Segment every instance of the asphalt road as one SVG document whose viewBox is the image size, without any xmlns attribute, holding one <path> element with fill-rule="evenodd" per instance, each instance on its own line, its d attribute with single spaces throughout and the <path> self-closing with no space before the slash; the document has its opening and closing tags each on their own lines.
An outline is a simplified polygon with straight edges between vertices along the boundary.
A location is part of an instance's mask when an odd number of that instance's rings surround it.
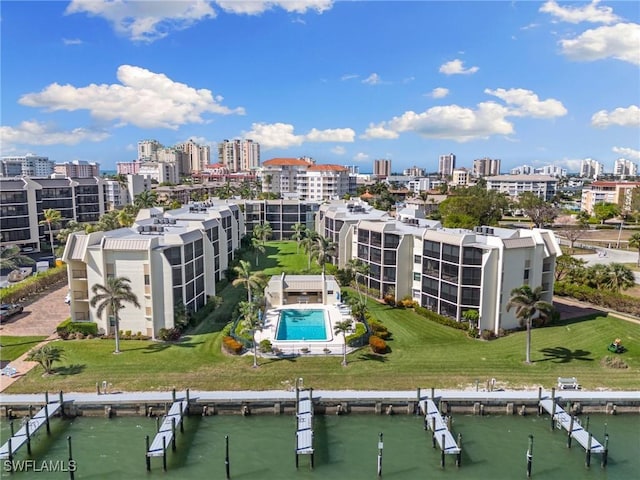
<svg viewBox="0 0 640 480">
<path fill-rule="evenodd" d="M 581 259 L 586 261 L 588 265 L 602 264 L 619 263 L 637 263 L 638 259 L 638 253 L 632 251 L 611 249 L 607 248 L 597 248 L 597 253 L 584 255 L 574 255 L 575 258 Z M 634 274 L 636 284 L 640 284 L 640 272 L 633 272 Z"/>
</svg>

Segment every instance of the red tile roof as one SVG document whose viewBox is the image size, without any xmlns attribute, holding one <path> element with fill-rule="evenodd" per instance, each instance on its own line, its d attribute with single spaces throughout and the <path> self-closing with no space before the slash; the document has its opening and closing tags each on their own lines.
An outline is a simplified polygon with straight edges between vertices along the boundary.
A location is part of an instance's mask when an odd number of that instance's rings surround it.
<svg viewBox="0 0 640 480">
<path fill-rule="evenodd" d="M 347 171 L 347 168 L 343 166 L 339 165 L 329 164 L 325 164 L 321 165 L 315 165 L 309 166 L 308 170 L 311 171 Z"/>
<path fill-rule="evenodd" d="M 275 158 L 263 162 L 263 166 L 306 166 L 311 165 L 309 162 L 302 159 L 296 158 Z"/>
</svg>

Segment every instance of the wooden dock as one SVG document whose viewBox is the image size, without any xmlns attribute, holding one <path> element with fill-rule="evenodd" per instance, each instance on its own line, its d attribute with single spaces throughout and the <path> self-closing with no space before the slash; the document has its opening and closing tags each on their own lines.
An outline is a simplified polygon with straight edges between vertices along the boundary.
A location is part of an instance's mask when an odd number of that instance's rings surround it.
<svg viewBox="0 0 640 480">
<path fill-rule="evenodd" d="M 32 437 L 43 425 L 48 424 L 50 418 L 54 416 L 61 409 L 62 403 L 58 402 L 45 403 L 45 405 L 34 417 L 29 419 L 5 444 L 0 447 L 0 459 L 11 459 L 23 445 L 30 443 Z"/>
<path fill-rule="evenodd" d="M 296 420 L 297 424 L 296 433 L 296 468 L 298 467 L 299 461 L 299 455 L 310 455 L 310 468 L 314 467 L 313 428 L 313 389 L 301 389 L 296 386 Z"/>
<path fill-rule="evenodd" d="M 444 419 L 433 400 L 428 398 L 420 402 L 421 404 L 422 411 L 425 415 L 425 426 L 432 431 L 433 437 L 438 444 L 442 452 L 446 454 L 460 454 L 461 450 L 449 429 Z"/>
<path fill-rule="evenodd" d="M 555 402 L 551 397 L 540 400 L 541 407 L 548 412 L 559 427 L 565 430 L 587 451 L 594 453 L 604 453 L 606 448 L 591 434 L 582 427 L 579 422 L 572 418 L 572 416 L 559 406 Z"/>
<path fill-rule="evenodd" d="M 147 457 L 157 457 L 164 456 L 169 445 L 175 446 L 175 434 L 176 430 L 182 423 L 183 417 L 188 407 L 188 400 L 180 400 L 173 403 L 168 413 L 164 418 L 154 439 L 147 451 Z"/>
</svg>

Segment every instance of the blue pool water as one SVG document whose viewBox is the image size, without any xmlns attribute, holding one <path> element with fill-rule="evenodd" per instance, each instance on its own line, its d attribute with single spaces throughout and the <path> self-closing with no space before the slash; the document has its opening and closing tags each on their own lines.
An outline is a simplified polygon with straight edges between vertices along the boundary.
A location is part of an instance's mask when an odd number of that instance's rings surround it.
<svg viewBox="0 0 640 480">
<path fill-rule="evenodd" d="M 292 309 L 286 309 L 281 311 L 276 334 L 276 340 L 295 340 L 299 341 L 304 340 L 320 340 L 324 341 L 328 340 L 325 318 L 325 311 L 318 309 L 306 309 L 302 310 Z"/>
</svg>

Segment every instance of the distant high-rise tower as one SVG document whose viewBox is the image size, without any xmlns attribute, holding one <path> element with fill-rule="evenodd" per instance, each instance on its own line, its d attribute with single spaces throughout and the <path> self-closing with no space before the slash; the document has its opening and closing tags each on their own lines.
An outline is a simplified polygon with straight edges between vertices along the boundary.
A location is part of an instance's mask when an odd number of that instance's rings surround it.
<svg viewBox="0 0 640 480">
<path fill-rule="evenodd" d="M 473 175 L 476 177 L 493 176 L 500 175 L 500 169 L 501 159 L 493 159 L 485 157 L 480 159 L 475 159 L 473 163 Z"/>
<path fill-rule="evenodd" d="M 260 144 L 249 139 L 245 140 L 234 139 L 236 140 L 224 140 L 218 144 L 218 161 L 226 166 L 230 172 L 245 172 L 255 170 L 260 166 Z"/>
<path fill-rule="evenodd" d="M 622 177 L 629 176 L 637 176 L 637 165 L 633 161 L 624 159 L 625 158 L 620 158 L 615 161 L 614 166 L 614 175 Z"/>
<path fill-rule="evenodd" d="M 382 179 L 380 178 L 385 178 L 391 175 L 391 160 L 387 159 L 375 159 L 373 166 L 373 175 L 377 178 Z"/>
<path fill-rule="evenodd" d="M 441 155 L 439 158 L 439 164 L 438 173 L 442 176 L 451 176 L 455 167 L 456 158 L 455 154 L 452 153 L 447 155 Z"/>
<path fill-rule="evenodd" d="M 589 158 L 582 160 L 580 174 L 581 178 L 591 178 L 596 179 L 604 173 L 604 168 L 603 164 L 593 159 Z"/>
<path fill-rule="evenodd" d="M 180 172 L 185 174 L 198 173 L 204 170 L 206 166 L 210 163 L 210 147 L 207 145 L 199 145 L 191 139 L 183 143 L 175 145 L 176 150 L 183 152 L 186 156 L 185 161 L 187 168 L 182 169 L 188 171 Z"/>
</svg>

